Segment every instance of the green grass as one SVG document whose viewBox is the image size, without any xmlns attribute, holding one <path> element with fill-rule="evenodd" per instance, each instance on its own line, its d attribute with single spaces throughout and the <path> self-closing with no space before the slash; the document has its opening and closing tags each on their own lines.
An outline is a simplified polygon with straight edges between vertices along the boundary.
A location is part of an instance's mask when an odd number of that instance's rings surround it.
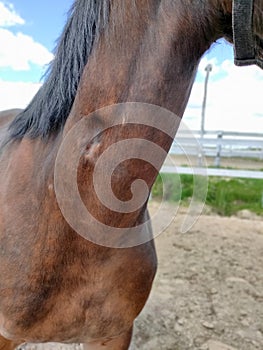
<svg viewBox="0 0 263 350">
<path fill-rule="evenodd" d="M 255 179 L 242 179 L 238 178 L 232 179 L 227 179 L 216 177 L 210 177 L 208 183 L 208 189 L 206 197 L 206 204 L 212 208 L 214 212 L 224 216 L 229 216 L 235 214 L 241 210 L 246 209 L 263 216 L 263 180 Z M 163 175 L 158 175 L 152 190 L 152 198 L 159 199 L 163 198 L 168 201 L 179 202 L 177 201 L 188 202 L 193 195 L 194 183 L 193 175 L 161 174 Z M 195 178 L 195 184 L 197 189 L 202 189 L 202 186 L 206 186 L 204 182 L 200 181 L 201 177 L 197 176 Z M 163 183 L 165 183 L 165 189 L 163 189 Z M 198 197 L 198 190 L 195 195 Z M 200 191 L 200 193 L 204 193 L 204 191 Z"/>
</svg>

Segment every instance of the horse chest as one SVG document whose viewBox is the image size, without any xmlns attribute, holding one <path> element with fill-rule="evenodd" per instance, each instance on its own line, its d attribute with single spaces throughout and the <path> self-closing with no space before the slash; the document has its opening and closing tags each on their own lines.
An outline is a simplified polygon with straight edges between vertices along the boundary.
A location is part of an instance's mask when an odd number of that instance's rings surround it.
<svg viewBox="0 0 263 350">
<path fill-rule="evenodd" d="M 31 264 L 31 271 L 28 270 L 28 276 L 17 289 L 12 291 L 12 296 L 8 303 L 10 313 L 3 318 L 2 327 L 2 334 L 6 334 L 10 338 L 21 338 L 29 342 L 40 341 L 53 341 L 84 342 L 103 337 L 111 336 L 130 327 L 133 321 L 143 306 L 149 294 L 156 267 L 156 259 L 153 244 L 149 243 L 142 247 L 123 250 L 113 250 L 106 248 L 96 247 L 80 238 L 82 247 L 76 250 L 77 243 L 73 241 L 68 242 L 67 250 L 71 245 L 71 251 L 60 250 L 46 251 L 46 258 Z"/>
</svg>

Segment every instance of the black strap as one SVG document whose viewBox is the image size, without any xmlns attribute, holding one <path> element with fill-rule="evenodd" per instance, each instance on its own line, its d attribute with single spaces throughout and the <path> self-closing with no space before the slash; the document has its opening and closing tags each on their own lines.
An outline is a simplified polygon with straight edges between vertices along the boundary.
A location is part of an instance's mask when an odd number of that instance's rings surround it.
<svg viewBox="0 0 263 350">
<path fill-rule="evenodd" d="M 255 56 L 255 43 L 253 33 L 253 0 L 233 0 L 233 33 L 235 56 L 235 65 L 240 66 L 255 64 L 256 57 Z"/>
<path fill-rule="evenodd" d="M 235 64 L 238 66 L 243 66 L 255 64 L 263 70 L 263 61 L 262 54 L 260 54 L 262 47 L 260 47 L 253 32 L 253 22 L 254 0 L 233 0 L 233 34 L 235 57 Z"/>
</svg>

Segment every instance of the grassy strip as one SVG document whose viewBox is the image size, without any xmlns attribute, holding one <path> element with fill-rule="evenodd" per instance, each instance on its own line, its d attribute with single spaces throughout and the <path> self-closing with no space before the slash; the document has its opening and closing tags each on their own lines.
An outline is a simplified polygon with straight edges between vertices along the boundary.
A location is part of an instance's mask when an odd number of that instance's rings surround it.
<svg viewBox="0 0 263 350">
<path fill-rule="evenodd" d="M 228 216 L 232 215 L 243 209 L 247 209 L 259 215 L 263 215 L 263 180 L 257 179 L 242 179 L 238 178 L 232 179 L 228 179 L 216 177 L 209 177 L 208 190 L 205 203 L 214 209 L 212 210 L 221 215 Z M 152 198 L 158 199 L 163 198 L 168 201 L 189 201 L 193 194 L 194 180 L 192 175 L 160 174 L 157 178 L 152 190 Z M 165 183 L 165 192 L 163 189 L 163 183 Z"/>
</svg>

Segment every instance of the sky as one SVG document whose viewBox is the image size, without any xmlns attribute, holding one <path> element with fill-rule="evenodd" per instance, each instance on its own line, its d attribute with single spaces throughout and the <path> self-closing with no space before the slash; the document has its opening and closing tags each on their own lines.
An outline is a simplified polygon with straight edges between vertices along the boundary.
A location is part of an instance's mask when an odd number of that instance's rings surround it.
<svg viewBox="0 0 263 350">
<path fill-rule="evenodd" d="M 52 51 L 66 21 L 66 14 L 74 0 L 46 0 L 41 2 L 34 0 L 0 0 L 0 110 L 12 108 L 24 108 L 30 101 L 41 85 L 43 75 L 48 64 L 53 58 Z M 233 63 L 233 47 L 223 40 L 218 40 L 202 58 L 187 108 L 184 115 L 184 122 L 192 130 L 200 130 L 201 118 L 201 109 L 204 91 L 205 68 L 208 63 L 212 64 L 213 68 L 209 78 L 205 126 L 205 130 L 216 130 L 250 132 L 263 132 L 263 117 L 262 100 L 263 72 L 256 66 L 244 67 L 235 67 Z"/>
</svg>

